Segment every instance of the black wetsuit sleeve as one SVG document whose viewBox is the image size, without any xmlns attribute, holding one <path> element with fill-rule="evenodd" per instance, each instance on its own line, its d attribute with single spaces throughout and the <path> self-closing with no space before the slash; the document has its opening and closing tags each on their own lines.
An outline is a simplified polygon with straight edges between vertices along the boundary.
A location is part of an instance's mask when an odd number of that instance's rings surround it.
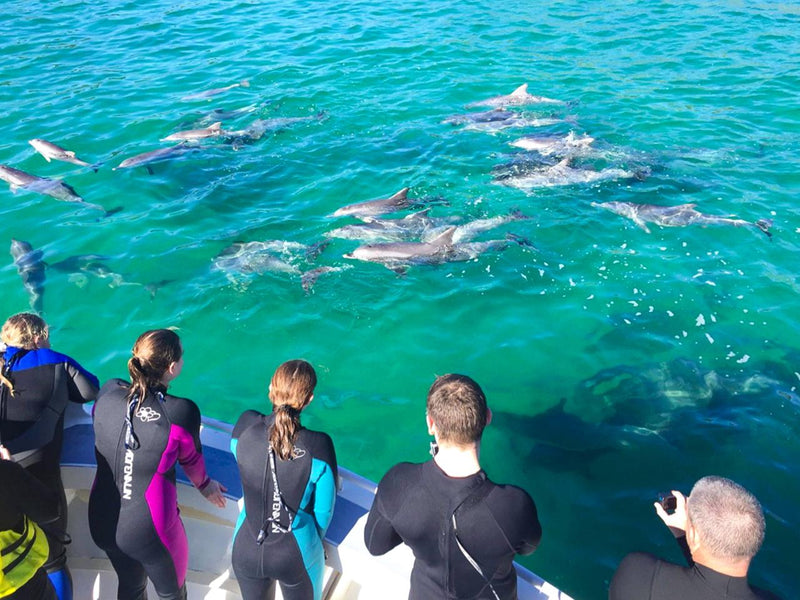
<svg viewBox="0 0 800 600">
<path fill-rule="evenodd" d="M 620 564 L 615 573 L 610 584 L 608 600 L 648 600 L 651 596 L 653 583 L 658 567 L 658 559 L 651 555 L 643 553 L 633 553 L 626 556 Z"/>
<path fill-rule="evenodd" d="M 365 544 L 369 552 L 373 555 L 381 555 L 404 542 L 392 524 L 392 517 L 395 511 L 390 515 L 386 505 L 387 497 L 397 496 L 394 492 L 394 469 L 388 472 L 380 482 L 371 508 L 369 512 L 364 534 Z"/>
<path fill-rule="evenodd" d="M 10 461 L 0 460 L 0 530 L 11 529 L 19 519 L 23 513 L 40 524 L 44 524 L 57 520 L 59 516 L 59 494 L 48 488 L 19 465 Z"/>
<path fill-rule="evenodd" d="M 67 379 L 67 385 L 69 393 L 69 400 L 76 403 L 86 403 L 96 399 L 99 389 L 99 381 L 97 377 L 82 368 L 78 363 L 69 358 L 65 364 L 65 370 L 69 376 Z"/>
</svg>

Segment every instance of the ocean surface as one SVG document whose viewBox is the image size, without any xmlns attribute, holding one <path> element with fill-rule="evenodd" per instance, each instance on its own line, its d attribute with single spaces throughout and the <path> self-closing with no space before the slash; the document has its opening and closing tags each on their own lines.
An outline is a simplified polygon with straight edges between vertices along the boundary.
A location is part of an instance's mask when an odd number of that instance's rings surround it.
<svg viewBox="0 0 800 600">
<path fill-rule="evenodd" d="M 126 375 L 126 361 L 137 334 L 154 327 L 177 327 L 185 347 L 185 368 L 172 391 L 196 400 L 204 414 L 232 422 L 246 407 L 267 410 L 266 387 L 274 367 L 289 358 L 304 357 L 316 367 L 320 385 L 303 423 L 332 434 L 341 464 L 376 481 L 394 462 L 426 460 L 425 395 L 436 374 L 464 372 L 482 384 L 495 415 L 483 442 L 481 459 L 491 479 L 521 485 L 535 497 L 544 530 L 541 546 L 521 562 L 578 600 L 604 599 L 613 570 L 625 554 L 638 549 L 679 561 L 679 552 L 651 506 L 659 491 L 689 488 L 702 475 L 719 474 L 741 482 L 761 499 L 767 515 L 767 539 L 751 570 L 751 580 L 791 599 L 800 585 L 795 559 L 800 542 L 800 441 L 800 343 L 798 258 L 800 171 L 800 4 L 763 1 L 607 2 L 444 0 L 384 2 L 168 0 L 99 2 L 11 0 L 0 5 L 0 164 L 70 183 L 86 205 L 0 184 L 0 228 L 5 244 L 24 239 L 47 265 L 41 307 L 52 328 L 53 347 L 76 357 L 102 379 Z M 325 235 L 357 219 L 328 216 L 341 205 L 389 196 L 407 186 L 418 205 L 390 216 L 398 218 L 428 206 L 430 218 L 471 221 L 521 212 L 526 217 L 481 233 L 474 241 L 498 241 L 490 249 L 472 246 L 470 260 L 396 268 L 344 258 L 360 242 Z M 667 206 L 693 204 L 704 214 L 748 222 L 645 228 L 596 204 L 612 201 Z M 175 144 L 159 140 L 177 131 L 207 127 L 218 120 L 233 135 L 208 138 L 147 167 L 113 169 L 125 159 Z M 512 107 L 508 122 L 472 123 L 484 108 L 465 105 L 509 93 L 526 82 L 530 93 L 561 101 Z M 2 316 L 29 309 L 30 300 L 10 253 L 0 264 Z M 564 154 L 527 152 L 509 144 L 525 135 L 552 142 L 570 135 L 595 140 L 559 167 Z M 73 151 L 97 169 L 42 158 L 27 142 L 41 137 Z M 234 242 L 270 242 L 238 265 L 214 260 Z M 752 223 L 771 219 L 771 238 Z M 248 82 L 198 99 L 198 93 Z M 245 133 L 257 118 L 263 135 Z"/>
</svg>

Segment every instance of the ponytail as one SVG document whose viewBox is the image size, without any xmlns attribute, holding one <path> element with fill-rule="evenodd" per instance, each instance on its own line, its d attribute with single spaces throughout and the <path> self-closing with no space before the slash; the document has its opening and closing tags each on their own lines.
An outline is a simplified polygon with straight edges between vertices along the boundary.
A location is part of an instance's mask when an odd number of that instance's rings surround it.
<svg viewBox="0 0 800 600">
<path fill-rule="evenodd" d="M 292 458 L 293 447 L 297 434 L 301 428 L 300 419 L 300 413 L 311 399 L 316 383 L 316 374 L 312 366 L 305 360 L 290 360 L 280 365 L 276 370 L 270 383 L 269 396 L 273 406 L 273 413 L 274 421 L 268 432 L 269 443 L 277 455 L 284 461 Z"/>
<path fill-rule="evenodd" d="M 293 447 L 296 436 L 300 428 L 300 411 L 286 404 L 274 408 L 274 422 L 269 431 L 269 441 L 271 446 L 278 456 L 283 460 L 287 460 L 292 458 Z"/>
<path fill-rule="evenodd" d="M 139 336 L 133 348 L 133 355 L 128 362 L 128 369 L 131 381 L 127 396 L 129 402 L 136 399 L 138 409 L 149 391 L 165 388 L 161 381 L 171 364 L 179 361 L 182 355 L 182 348 L 178 335 L 171 330 L 160 329 L 148 331 Z"/>
</svg>

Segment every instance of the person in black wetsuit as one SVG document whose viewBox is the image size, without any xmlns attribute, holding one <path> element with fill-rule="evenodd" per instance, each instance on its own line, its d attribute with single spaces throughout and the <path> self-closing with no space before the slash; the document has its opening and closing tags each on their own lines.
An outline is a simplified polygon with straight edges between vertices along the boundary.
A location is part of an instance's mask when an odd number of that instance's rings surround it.
<svg viewBox="0 0 800 600">
<path fill-rule="evenodd" d="M 107 554 L 118 577 L 118 600 L 145 600 L 147 577 L 151 579 L 160 599 L 181 600 L 186 598 L 185 580 L 188 567 L 188 541 L 178 511 L 175 464 L 179 462 L 187 476 L 206 498 L 218 507 L 224 507 L 226 489 L 207 475 L 199 437 L 201 417 L 198 407 L 190 400 L 166 394 L 169 384 L 180 374 L 183 364 L 183 350 L 178 335 L 167 329 L 146 331 L 137 340 L 128 364 L 131 383 L 118 379 L 109 380 L 100 391 L 93 414 L 97 471 L 89 502 L 89 522 L 92 538 Z"/>
<path fill-rule="evenodd" d="M 650 554 L 632 553 L 625 557 L 614 574 L 609 590 L 609 600 L 707 600 L 726 599 L 749 600 L 777 600 L 775 595 L 748 585 L 747 574 L 751 560 L 759 550 L 764 539 L 765 523 L 762 509 L 756 498 L 741 486 L 730 480 L 720 477 L 708 476 L 697 481 L 688 498 L 678 491 L 673 491 L 676 501 L 675 511 L 669 514 L 659 502 L 655 503 L 656 512 L 675 536 L 689 564 L 685 567 L 661 560 Z"/>
<path fill-rule="evenodd" d="M 332 518 L 338 474 L 336 456 L 331 438 L 325 433 L 302 428 L 299 414 L 312 400 L 317 378 L 313 367 L 304 360 L 291 360 L 280 365 L 273 375 L 268 394 L 274 408 L 269 416 L 253 410 L 245 411 L 237 421 L 232 434 L 231 449 L 237 460 L 244 494 L 244 508 L 236 525 L 232 555 L 232 564 L 244 600 L 272 600 L 275 596 L 276 581 L 280 582 L 284 600 L 318 600 L 322 595 L 325 560 L 322 540 Z"/>
<path fill-rule="evenodd" d="M 517 579 L 513 561 L 515 554 L 530 554 L 537 548 L 542 532 L 534 502 L 527 492 L 515 486 L 495 484 L 489 480 L 479 464 L 479 447 L 483 429 L 492 420 L 485 396 L 479 385 L 470 378 L 462 375 L 451 374 L 437 378 L 428 392 L 426 417 L 429 433 L 436 438 L 432 448 L 433 460 L 421 464 L 401 463 L 392 468 L 381 480 L 365 527 L 365 544 L 373 555 L 383 554 L 401 543 L 408 544 L 416 558 L 411 575 L 409 600 L 454 599 L 478 599 L 509 600 L 517 598 Z"/>
<path fill-rule="evenodd" d="M 67 527 L 67 504 L 61 477 L 60 464 L 63 436 L 63 421 L 67 402 L 85 403 L 95 399 L 98 389 L 98 379 L 70 357 L 50 349 L 48 326 L 40 317 L 31 313 L 21 313 L 8 318 L 0 332 L 0 339 L 6 346 L 0 358 L 0 445 L 5 446 L 15 461 L 60 497 L 59 518 L 48 530 L 50 554 L 45 567 L 61 600 L 72 600 L 71 578 L 66 565 L 66 552 L 63 544 Z"/>
<path fill-rule="evenodd" d="M 59 514 L 59 494 L 45 486 L 19 465 L 11 461 L 10 453 L 0 449 L 0 598 L 7 600 L 55 600 L 57 596 L 44 568 L 49 552 L 46 536 L 40 526 L 57 521 Z"/>
</svg>

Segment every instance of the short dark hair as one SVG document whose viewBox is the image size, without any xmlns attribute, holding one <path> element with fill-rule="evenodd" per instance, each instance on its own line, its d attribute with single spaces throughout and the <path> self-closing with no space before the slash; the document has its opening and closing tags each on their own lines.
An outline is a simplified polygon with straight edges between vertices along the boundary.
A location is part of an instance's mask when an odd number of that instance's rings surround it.
<svg viewBox="0 0 800 600">
<path fill-rule="evenodd" d="M 729 479 L 713 476 L 707 476 L 697 481 L 692 489 L 687 503 L 688 517 L 700 537 L 701 542 L 711 555 L 723 559 L 737 559 L 754 557 L 762 545 L 765 532 L 765 521 L 761 505 L 753 495 L 743 487 Z"/>
<path fill-rule="evenodd" d="M 477 383 L 468 376 L 456 374 L 447 374 L 437 378 L 429 390 L 427 398 L 427 413 L 436 426 L 440 441 L 444 441 L 460 445 L 466 445 L 479 441 L 487 422 L 488 409 L 485 394 Z"/>
</svg>

